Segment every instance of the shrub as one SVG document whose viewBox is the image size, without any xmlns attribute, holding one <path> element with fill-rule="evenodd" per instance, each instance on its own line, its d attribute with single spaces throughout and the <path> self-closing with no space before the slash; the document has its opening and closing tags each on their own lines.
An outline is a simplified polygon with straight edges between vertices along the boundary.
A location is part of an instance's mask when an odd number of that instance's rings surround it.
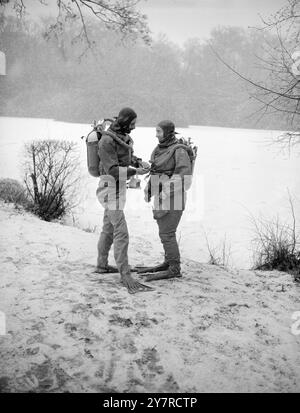
<svg viewBox="0 0 300 413">
<path fill-rule="evenodd" d="M 284 271 L 294 275 L 297 280 L 300 274 L 300 252 L 298 238 L 296 228 L 296 222 L 293 204 L 291 199 L 289 197 L 292 220 L 292 224 L 284 224 L 277 218 L 272 220 L 260 219 L 254 219 L 252 216 L 252 220 L 254 227 L 255 236 L 253 240 L 254 250 L 254 269 L 261 270 L 275 270 Z"/>
<path fill-rule="evenodd" d="M 228 243 L 226 237 L 226 233 L 220 245 L 216 246 L 211 244 L 208 239 L 207 235 L 205 232 L 206 242 L 207 247 L 209 254 L 209 259 L 208 264 L 213 265 L 215 265 L 221 267 L 225 269 L 228 267 L 231 254 L 231 247 Z"/>
<path fill-rule="evenodd" d="M 25 176 L 24 180 L 29 198 L 33 201 L 31 211 L 44 220 L 49 221 L 63 217 L 68 212 L 76 205 L 77 201 L 78 187 L 80 174 L 79 167 L 80 163 L 77 151 L 77 146 L 75 143 L 61 140 L 51 140 L 37 140 L 25 145 L 25 163 L 24 161 Z"/>
<path fill-rule="evenodd" d="M 25 207 L 29 206 L 29 201 L 26 195 L 26 191 L 24 187 L 16 180 L 14 179 L 6 178 L 4 179 L 0 179 L 0 199 L 8 203 L 13 203 L 16 205 L 21 205 Z"/>
</svg>

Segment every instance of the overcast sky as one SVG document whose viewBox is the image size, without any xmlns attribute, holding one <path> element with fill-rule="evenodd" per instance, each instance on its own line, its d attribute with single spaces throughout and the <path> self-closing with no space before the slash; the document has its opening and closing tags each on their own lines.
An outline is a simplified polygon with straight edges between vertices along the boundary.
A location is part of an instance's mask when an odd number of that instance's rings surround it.
<svg viewBox="0 0 300 413">
<path fill-rule="evenodd" d="M 182 45 L 188 38 L 195 37 L 202 39 L 207 38 L 212 28 L 221 25 L 241 26 L 245 28 L 252 26 L 258 26 L 261 21 L 259 15 L 267 17 L 282 7 L 288 0 L 141 0 L 137 7 L 147 15 L 150 28 L 154 36 L 160 33 L 165 33 L 171 41 Z M 43 0 L 49 6 L 42 6 L 38 0 L 23 0 L 30 14 L 36 17 L 41 14 L 45 15 L 57 13 L 56 0 Z"/>
<path fill-rule="evenodd" d="M 222 25 L 241 26 L 245 28 L 259 25 L 261 21 L 259 15 L 267 17 L 282 7 L 288 1 L 284 0 L 147 0 L 140 3 L 140 7 L 148 16 L 149 25 L 154 34 L 160 33 L 166 33 L 171 40 L 181 44 L 189 38 L 196 37 L 203 39 L 209 36 L 211 29 L 217 26 Z"/>
</svg>

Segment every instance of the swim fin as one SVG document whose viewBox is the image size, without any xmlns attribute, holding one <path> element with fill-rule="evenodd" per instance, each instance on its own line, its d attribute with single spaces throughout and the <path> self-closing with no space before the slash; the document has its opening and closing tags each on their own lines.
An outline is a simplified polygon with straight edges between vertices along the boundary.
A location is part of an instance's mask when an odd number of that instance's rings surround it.
<svg viewBox="0 0 300 413">
<path fill-rule="evenodd" d="M 147 273 L 142 275 L 145 276 L 146 276 L 146 282 L 165 279 L 180 278 L 182 277 L 182 274 L 179 272 L 173 272 L 169 270 L 165 270 L 167 271 L 161 271 L 153 273 Z"/>
<path fill-rule="evenodd" d="M 169 264 L 167 262 L 163 262 L 165 263 L 162 263 L 152 267 L 140 266 L 136 266 L 134 270 L 133 268 L 132 271 L 137 271 L 138 274 L 151 273 L 153 273 L 166 270 L 169 268 Z"/>
</svg>

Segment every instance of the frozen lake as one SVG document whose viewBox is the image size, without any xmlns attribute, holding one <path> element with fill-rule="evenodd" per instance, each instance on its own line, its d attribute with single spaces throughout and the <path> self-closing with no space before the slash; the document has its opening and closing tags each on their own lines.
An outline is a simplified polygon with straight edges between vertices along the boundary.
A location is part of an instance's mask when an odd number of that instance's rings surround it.
<svg viewBox="0 0 300 413">
<path fill-rule="evenodd" d="M 270 140 L 281 132 L 272 131 L 193 126 L 186 129 L 177 129 L 186 137 L 190 136 L 198 147 L 198 157 L 196 162 L 192 187 L 188 193 L 188 204 L 178 231 L 178 237 L 183 258 L 189 258 L 203 262 L 208 262 L 205 232 L 211 245 L 217 247 L 221 245 L 225 236 L 231 248 L 231 265 L 243 268 L 251 266 L 252 260 L 251 241 L 253 234 L 250 216 L 271 218 L 277 215 L 285 222 L 289 220 L 288 189 L 295 200 L 296 217 L 300 217 L 300 200 L 298 196 L 300 187 L 300 160 L 295 153 L 284 153 L 277 147 L 270 145 Z M 0 177 L 22 180 L 22 171 L 21 167 L 23 143 L 32 139 L 45 138 L 67 139 L 78 142 L 81 154 L 81 162 L 78 166 L 82 172 L 83 183 L 82 188 L 82 202 L 75 215 L 77 224 L 84 228 L 95 228 L 99 232 L 101 227 L 103 211 L 95 196 L 98 179 L 89 176 L 86 167 L 86 151 L 84 141 L 79 138 L 90 131 L 90 125 L 58 122 L 48 119 L 15 118 L 1 117 L 0 122 Z M 157 249 L 159 242 L 156 223 L 152 218 L 151 206 L 143 201 L 143 191 L 130 189 L 127 195 L 126 213 L 130 233 L 147 237 Z M 135 144 L 135 154 L 147 161 L 157 141 L 154 128 L 138 127 L 132 134 Z M 160 258 L 156 256 L 152 258 L 156 261 Z"/>
</svg>

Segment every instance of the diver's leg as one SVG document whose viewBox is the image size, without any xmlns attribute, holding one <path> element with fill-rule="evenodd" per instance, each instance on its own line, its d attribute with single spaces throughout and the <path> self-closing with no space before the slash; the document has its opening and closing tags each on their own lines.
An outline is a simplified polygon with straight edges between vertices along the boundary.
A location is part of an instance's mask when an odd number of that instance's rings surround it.
<svg viewBox="0 0 300 413">
<path fill-rule="evenodd" d="M 123 210 L 108 210 L 108 215 L 109 219 L 113 226 L 114 231 L 113 232 L 114 254 L 115 259 L 118 270 L 121 276 L 121 281 L 126 287 L 130 293 L 135 293 L 141 291 L 145 291 L 151 289 L 151 287 L 146 286 L 133 279 L 131 275 L 130 268 L 128 261 L 128 253 L 129 237 L 127 225 L 125 217 Z"/>
<path fill-rule="evenodd" d="M 149 281 L 161 279 L 167 279 L 177 277 L 181 277 L 180 254 L 178 244 L 176 238 L 176 231 L 182 215 L 183 210 L 173 210 L 175 211 L 170 211 L 162 217 L 157 219 L 159 230 L 159 234 L 165 253 L 166 260 L 169 266 L 167 270 L 148 275 L 145 281 Z"/>
<path fill-rule="evenodd" d="M 109 268 L 113 269 L 114 268 L 108 265 L 108 260 L 109 252 L 113 242 L 113 235 L 114 227 L 110 221 L 107 208 L 105 208 L 104 213 L 102 230 L 99 238 L 97 247 L 98 249 L 97 264 L 96 271 L 101 273 L 110 272 Z M 116 267 L 114 272 L 119 272 Z"/>
</svg>

